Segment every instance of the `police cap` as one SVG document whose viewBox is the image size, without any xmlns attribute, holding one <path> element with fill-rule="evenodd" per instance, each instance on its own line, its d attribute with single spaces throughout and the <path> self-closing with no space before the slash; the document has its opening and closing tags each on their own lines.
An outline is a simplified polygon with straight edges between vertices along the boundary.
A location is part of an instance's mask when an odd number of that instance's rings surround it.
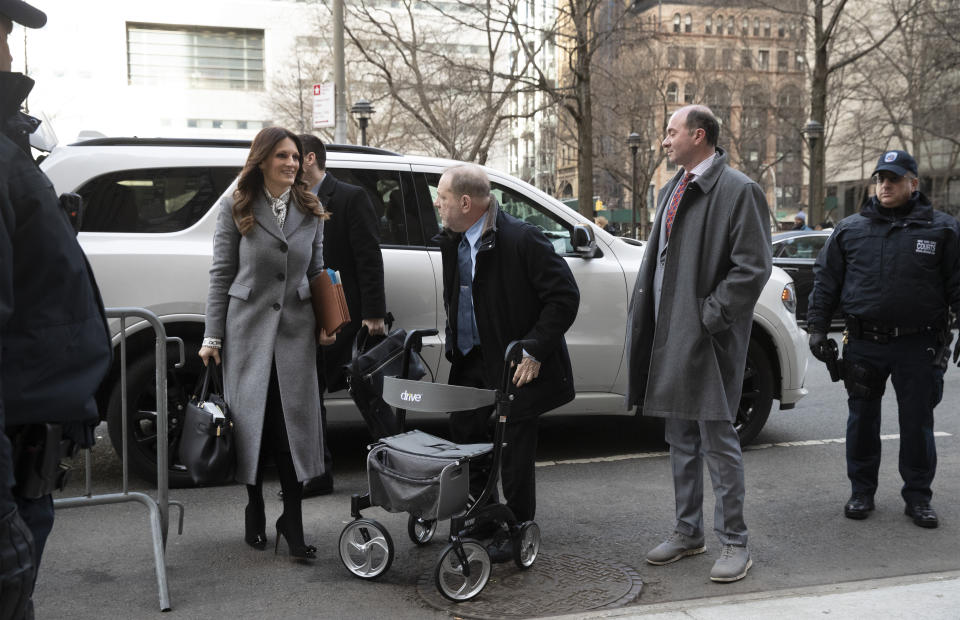
<svg viewBox="0 0 960 620">
<path fill-rule="evenodd" d="M 29 28 L 41 28 L 46 24 L 47 18 L 46 14 L 42 11 L 21 0 L 0 0 L 0 15 L 4 15 L 13 21 Z"/>
<path fill-rule="evenodd" d="M 907 152 L 902 150 L 892 150 L 886 152 L 879 157 L 875 170 L 872 174 L 882 171 L 889 171 L 899 176 L 904 176 L 908 173 L 912 173 L 913 176 L 918 176 L 918 168 L 916 160 Z"/>
</svg>

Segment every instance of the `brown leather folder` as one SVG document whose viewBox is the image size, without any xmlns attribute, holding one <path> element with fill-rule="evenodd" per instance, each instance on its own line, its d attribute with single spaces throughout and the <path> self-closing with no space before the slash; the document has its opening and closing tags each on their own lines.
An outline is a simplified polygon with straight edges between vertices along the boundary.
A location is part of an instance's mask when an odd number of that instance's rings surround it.
<svg viewBox="0 0 960 620">
<path fill-rule="evenodd" d="M 350 322 L 350 317 L 341 283 L 334 283 L 331 279 L 328 271 L 324 270 L 310 281 L 311 299 L 317 325 L 324 328 L 328 335 L 332 335 Z"/>
</svg>

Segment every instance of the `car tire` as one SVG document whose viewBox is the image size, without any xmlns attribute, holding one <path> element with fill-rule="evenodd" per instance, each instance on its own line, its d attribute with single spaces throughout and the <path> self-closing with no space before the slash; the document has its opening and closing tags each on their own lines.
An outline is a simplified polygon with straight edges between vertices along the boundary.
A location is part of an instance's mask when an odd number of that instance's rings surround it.
<svg viewBox="0 0 960 620">
<path fill-rule="evenodd" d="M 740 404 L 738 408 L 735 424 L 742 446 L 750 444 L 758 435 L 769 417 L 773 403 L 774 381 L 772 366 L 765 350 L 756 340 L 752 339 L 749 343 Z"/>
<path fill-rule="evenodd" d="M 132 473 L 143 480 L 153 482 L 157 481 L 155 359 L 152 350 L 128 363 L 127 376 L 128 425 L 127 429 L 129 468 Z M 194 486 L 186 470 L 179 462 L 178 448 L 184 409 L 201 373 L 202 365 L 196 353 L 197 348 L 187 345 L 187 359 L 182 369 L 174 369 L 171 364 L 168 368 L 167 400 L 168 404 L 168 484 L 170 488 L 180 488 Z M 110 439 L 118 457 L 122 458 L 122 407 L 121 386 L 119 377 L 111 389 L 107 410 L 107 420 Z M 175 349 L 169 349 L 168 354 L 179 355 L 179 351 L 172 353 Z"/>
</svg>

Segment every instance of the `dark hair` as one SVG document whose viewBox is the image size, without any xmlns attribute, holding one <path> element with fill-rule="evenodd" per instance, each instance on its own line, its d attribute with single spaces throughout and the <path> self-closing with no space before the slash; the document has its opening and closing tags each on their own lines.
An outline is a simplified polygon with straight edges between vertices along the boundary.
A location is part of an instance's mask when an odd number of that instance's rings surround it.
<svg viewBox="0 0 960 620">
<path fill-rule="evenodd" d="M 254 227 L 253 200 L 263 191 L 264 179 L 260 166 L 272 153 L 278 143 L 287 138 L 293 141 L 300 157 L 298 168 L 291 190 L 293 201 L 303 212 L 325 219 L 329 217 L 320 204 L 318 198 L 309 191 L 303 181 L 302 156 L 303 148 L 298 136 L 281 127 L 269 127 L 261 130 L 254 139 L 245 164 L 239 176 L 236 190 L 234 194 L 233 216 L 239 232 L 244 236 Z"/>
<path fill-rule="evenodd" d="M 300 134 L 299 137 L 303 146 L 304 154 L 311 153 L 315 155 L 319 169 L 325 170 L 326 164 L 326 150 L 322 141 L 316 136 L 312 134 Z"/>
<path fill-rule="evenodd" d="M 687 128 L 691 133 L 698 129 L 703 129 L 705 132 L 705 137 L 706 141 L 709 146 L 716 146 L 718 142 L 720 126 L 718 121 L 711 111 L 707 108 L 700 106 L 689 108 L 687 113 L 685 123 Z"/>
</svg>

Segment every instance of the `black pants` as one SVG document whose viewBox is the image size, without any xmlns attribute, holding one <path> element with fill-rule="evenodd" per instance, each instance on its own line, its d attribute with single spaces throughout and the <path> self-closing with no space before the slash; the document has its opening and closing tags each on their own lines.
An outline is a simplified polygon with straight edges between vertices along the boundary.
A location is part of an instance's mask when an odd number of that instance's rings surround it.
<svg viewBox="0 0 960 620">
<path fill-rule="evenodd" d="M 890 377 L 897 397 L 900 434 L 899 471 L 904 482 L 901 493 L 906 502 L 929 501 L 932 496 L 931 485 L 935 474 L 937 459 L 935 443 L 933 410 L 943 396 L 943 371 L 932 364 L 938 345 L 935 334 L 923 333 L 893 339 L 885 344 L 851 338 L 844 348 L 844 360 L 871 366 L 878 374 L 875 379 L 882 386 Z M 846 449 L 848 475 L 854 492 L 872 495 L 876 492 L 881 455 L 880 423 L 882 387 L 870 398 L 848 397 L 849 412 Z"/>
<path fill-rule="evenodd" d="M 516 421 L 507 421 L 504 440 L 506 445 L 502 453 L 501 473 L 503 490 L 507 504 L 520 522 L 534 520 L 536 508 L 535 464 L 538 430 L 538 417 L 532 417 Z M 476 443 L 492 441 L 494 407 L 484 407 L 479 409 L 451 413 L 450 418 L 450 438 L 457 443 Z M 465 356 L 455 353 L 449 384 L 490 389 L 500 387 L 487 385 L 483 379 L 482 352 L 476 347 Z M 477 498 L 490 474 L 489 465 L 477 467 L 471 462 L 471 493 Z"/>
</svg>

